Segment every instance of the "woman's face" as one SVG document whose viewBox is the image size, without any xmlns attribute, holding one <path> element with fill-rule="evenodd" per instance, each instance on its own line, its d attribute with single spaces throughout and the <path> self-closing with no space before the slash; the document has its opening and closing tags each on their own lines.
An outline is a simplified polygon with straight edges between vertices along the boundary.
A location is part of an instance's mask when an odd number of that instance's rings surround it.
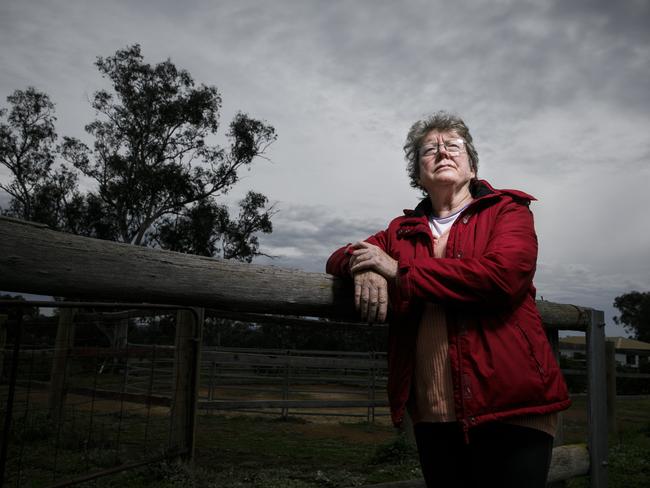
<svg viewBox="0 0 650 488">
<path fill-rule="evenodd" d="M 453 187 L 456 191 L 464 186 L 469 186 L 469 182 L 476 176 L 471 167 L 464 141 L 455 131 L 439 132 L 435 130 L 428 133 L 420 146 L 419 161 L 419 184 L 429 193 L 439 191 L 445 187 Z M 460 152 L 455 155 L 451 146 L 460 145 Z M 445 149 L 445 142 L 451 150 Z M 434 151 L 426 150 L 433 147 Z M 434 155 L 435 148 L 439 149 Z"/>
</svg>

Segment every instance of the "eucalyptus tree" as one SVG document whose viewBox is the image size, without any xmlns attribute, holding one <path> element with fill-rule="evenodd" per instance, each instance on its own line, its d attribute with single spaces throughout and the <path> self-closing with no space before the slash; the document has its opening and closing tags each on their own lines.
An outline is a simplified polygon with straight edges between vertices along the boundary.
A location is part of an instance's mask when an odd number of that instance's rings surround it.
<svg viewBox="0 0 650 488">
<path fill-rule="evenodd" d="M 641 341 L 650 342 L 650 292 L 631 291 L 616 297 L 613 305 L 619 310 L 620 316 L 614 318 L 614 322 L 624 326 L 625 330 L 635 338 Z"/>
<path fill-rule="evenodd" d="M 153 245 L 181 251 L 250 261 L 254 255 L 260 254 L 255 232 L 271 232 L 272 209 L 263 195 L 250 192 L 240 205 L 240 214 L 236 220 L 230 216 L 226 204 L 218 202 L 239 179 L 239 171 L 252 165 L 276 139 L 274 127 L 240 112 L 235 115 L 225 132 L 227 148 L 212 143 L 219 128 L 221 96 L 215 87 L 195 83 L 191 75 L 168 60 L 152 65 L 145 62 L 139 45 L 135 44 L 105 58 L 98 57 L 95 65 L 113 88 L 95 92 L 90 102 L 98 117 L 84 128 L 94 140 L 92 147 L 75 138 L 65 138 L 61 147 L 63 156 L 97 186 L 87 195 L 93 218 L 87 222 L 88 235 L 139 245 Z"/>
<path fill-rule="evenodd" d="M 31 87 L 24 90 L 17 89 L 7 97 L 9 108 L 0 109 L 0 118 L 5 120 L 0 122 L 0 164 L 7 168 L 9 172 L 0 182 L 0 188 L 10 196 L 8 207 L 2 210 L 5 215 L 44 223 L 56 229 L 71 230 L 75 225 L 76 219 L 83 205 L 83 199 L 77 191 L 77 175 L 63 165 L 55 165 L 57 135 L 55 129 L 55 107 L 48 95 Z"/>
</svg>

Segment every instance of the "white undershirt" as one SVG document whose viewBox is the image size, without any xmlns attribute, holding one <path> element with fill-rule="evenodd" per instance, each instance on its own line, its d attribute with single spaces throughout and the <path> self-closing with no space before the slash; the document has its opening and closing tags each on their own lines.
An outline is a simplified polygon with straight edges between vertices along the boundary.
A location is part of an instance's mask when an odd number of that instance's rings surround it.
<svg viewBox="0 0 650 488">
<path fill-rule="evenodd" d="M 433 236 L 437 238 L 444 234 L 453 224 L 460 214 L 469 204 L 464 206 L 460 209 L 454 213 L 448 216 L 444 217 L 437 217 L 433 215 L 429 215 L 429 225 L 431 229 Z"/>
</svg>

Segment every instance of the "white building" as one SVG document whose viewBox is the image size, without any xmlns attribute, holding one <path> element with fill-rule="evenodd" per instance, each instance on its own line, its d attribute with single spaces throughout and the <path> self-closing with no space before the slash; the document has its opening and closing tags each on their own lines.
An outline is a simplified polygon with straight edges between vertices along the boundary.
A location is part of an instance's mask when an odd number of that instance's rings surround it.
<svg viewBox="0 0 650 488">
<path fill-rule="evenodd" d="M 650 357 L 650 343 L 643 342 L 633 339 L 621 337 L 608 337 L 606 340 L 615 344 L 615 358 L 618 364 L 624 366 L 638 368 L 642 362 L 648 362 Z M 586 340 L 584 336 L 570 336 L 559 339 L 559 353 L 563 357 L 580 361 L 585 361 L 585 342 Z"/>
</svg>

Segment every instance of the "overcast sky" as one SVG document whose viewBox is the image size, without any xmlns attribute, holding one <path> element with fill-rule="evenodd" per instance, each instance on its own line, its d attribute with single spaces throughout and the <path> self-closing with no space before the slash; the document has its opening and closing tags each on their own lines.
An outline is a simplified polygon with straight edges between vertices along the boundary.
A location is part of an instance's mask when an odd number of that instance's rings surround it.
<svg viewBox="0 0 650 488">
<path fill-rule="evenodd" d="M 539 199 L 533 204 L 540 247 L 536 286 L 544 299 L 593 307 L 606 311 L 608 336 L 625 334 L 612 321 L 614 297 L 629 290 L 650 291 L 650 163 L 650 3 L 646 0 L 592 1 L 402 1 L 360 0 L 188 1 L 0 0 L 0 107 L 12 90 L 33 86 L 49 94 L 56 105 L 58 134 L 86 138 L 82 127 L 94 118 L 88 101 L 96 89 L 106 86 L 93 64 L 97 56 L 108 56 L 130 44 L 140 43 L 146 62 L 155 63 L 170 58 L 177 66 L 187 69 L 197 82 L 217 86 L 223 98 L 222 126 L 239 110 L 274 125 L 279 137 L 267 154 L 271 161 L 260 160 L 229 196 L 235 200 L 251 189 L 265 193 L 277 206 L 273 235 L 260 237 L 265 251 L 278 256 L 272 264 L 321 272 L 332 249 L 384 228 L 389 220 L 416 204 L 420 194 L 409 187 L 401 147 L 410 124 L 440 108 L 460 113 L 472 130 L 479 155 L 479 174 L 498 188 L 519 188 Z"/>
</svg>

